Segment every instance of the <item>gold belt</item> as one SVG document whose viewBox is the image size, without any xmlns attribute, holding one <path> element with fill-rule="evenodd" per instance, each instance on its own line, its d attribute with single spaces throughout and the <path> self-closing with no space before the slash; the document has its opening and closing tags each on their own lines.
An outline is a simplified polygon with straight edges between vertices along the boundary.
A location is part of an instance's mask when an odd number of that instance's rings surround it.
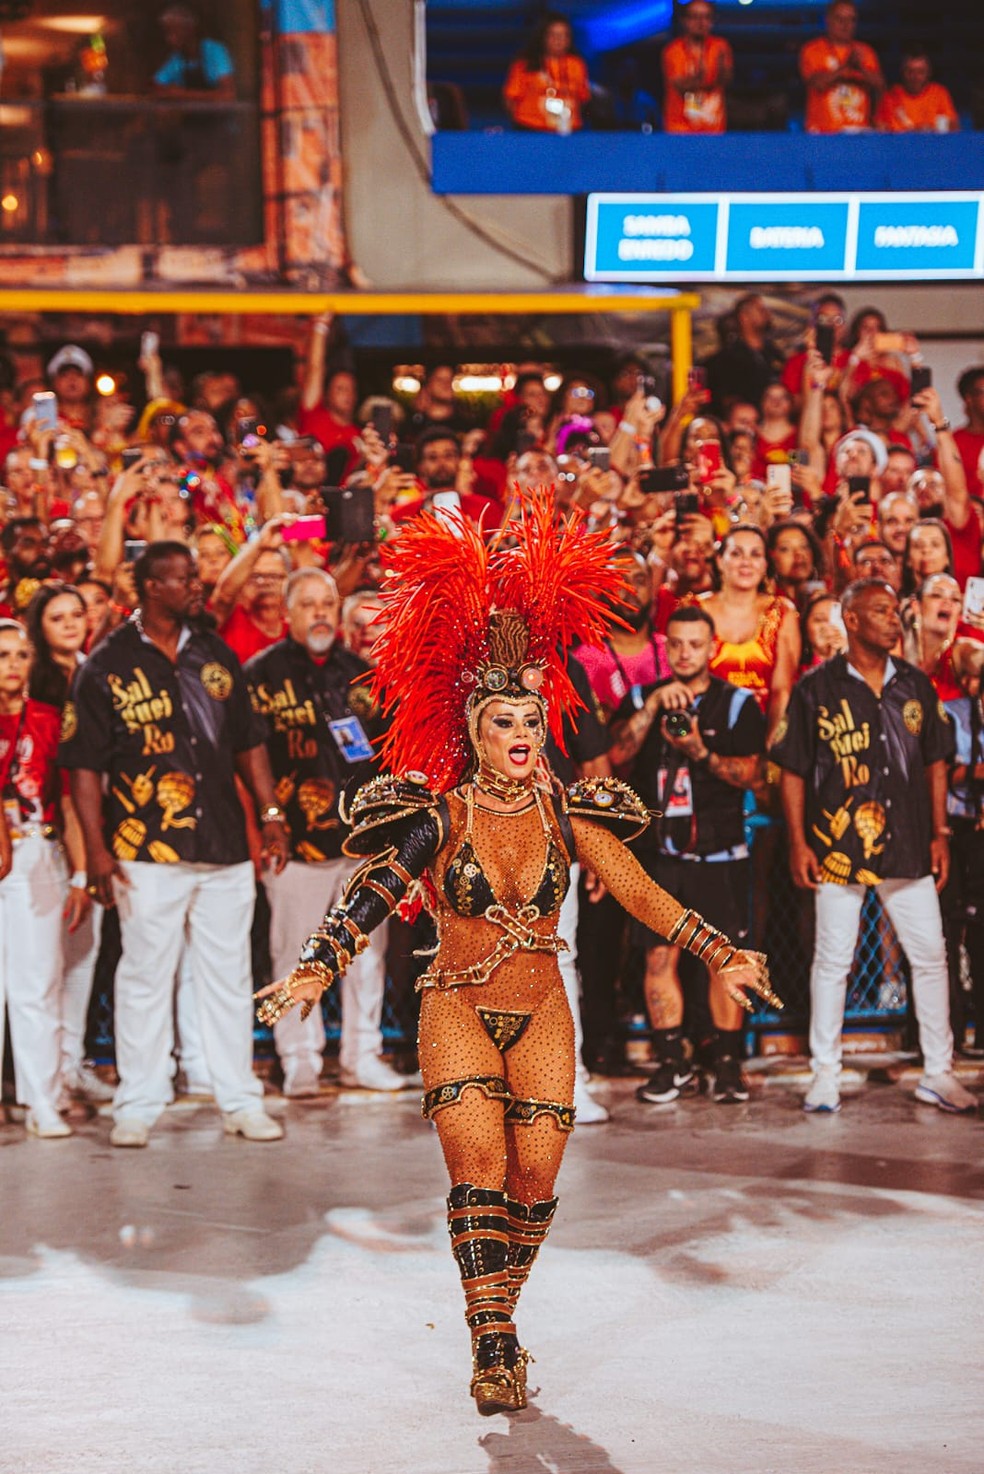
<svg viewBox="0 0 984 1474">
<path fill-rule="evenodd" d="M 27 838 L 41 837 L 47 840 L 56 840 L 60 836 L 56 825 L 47 824 L 31 825 L 24 828 L 9 828 L 9 836 L 12 842 Z"/>
<path fill-rule="evenodd" d="M 499 966 L 519 951 L 557 955 L 561 951 L 569 951 L 568 944 L 555 933 L 539 934 L 532 930 L 532 923 L 540 918 L 539 908 L 531 904 L 512 911 L 500 903 L 494 903 L 484 911 L 485 919 L 502 928 L 504 935 L 486 957 L 462 969 L 429 968 L 416 982 L 416 992 L 428 988 L 446 989 L 485 983 Z"/>
</svg>

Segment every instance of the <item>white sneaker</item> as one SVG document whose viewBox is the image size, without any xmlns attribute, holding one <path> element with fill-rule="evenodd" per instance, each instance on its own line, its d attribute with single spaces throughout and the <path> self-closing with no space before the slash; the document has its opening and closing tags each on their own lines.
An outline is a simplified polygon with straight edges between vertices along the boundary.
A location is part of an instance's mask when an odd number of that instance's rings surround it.
<svg viewBox="0 0 984 1474">
<path fill-rule="evenodd" d="M 84 1063 L 75 1070 L 68 1072 L 62 1079 L 62 1089 L 74 1098 L 80 1098 L 95 1103 L 100 1103 L 113 1100 L 115 1088 L 103 1080 L 91 1064 Z"/>
<path fill-rule="evenodd" d="M 610 1120 L 610 1113 L 607 1108 L 594 1098 L 584 1086 L 576 1086 L 574 1093 L 575 1124 L 579 1126 L 604 1123 Z"/>
<path fill-rule="evenodd" d="M 803 1110 L 809 1113 L 834 1113 L 840 1110 L 840 1097 L 837 1073 L 827 1069 L 822 1069 L 815 1074 L 809 1090 L 803 1102 Z"/>
<path fill-rule="evenodd" d="M 934 1076 L 924 1075 L 915 1089 L 915 1097 L 918 1101 L 934 1105 L 945 1112 L 963 1114 L 976 1113 L 978 1106 L 978 1098 L 962 1086 L 952 1072 L 946 1072 Z"/>
<path fill-rule="evenodd" d="M 56 1139 L 68 1137 L 73 1134 L 72 1127 L 56 1113 L 49 1110 L 28 1110 L 25 1120 L 25 1125 L 27 1133 L 39 1139 Z"/>
<path fill-rule="evenodd" d="M 284 1076 L 282 1093 L 285 1097 L 297 1099 L 314 1098 L 320 1096 L 320 1072 L 315 1069 L 313 1065 L 305 1061 L 289 1060 L 284 1066 Z"/>
<path fill-rule="evenodd" d="M 345 1087 L 384 1092 L 396 1092 L 407 1088 L 409 1078 L 398 1073 L 377 1055 L 361 1061 L 354 1070 L 343 1069 L 340 1073 L 341 1084 Z"/>
<path fill-rule="evenodd" d="M 143 1148 L 148 1144 L 150 1129 L 148 1125 L 139 1119 L 121 1117 L 114 1125 L 110 1134 L 110 1144 L 115 1147 L 126 1148 Z"/>
<path fill-rule="evenodd" d="M 281 1123 L 270 1116 L 260 1108 L 227 1113 L 223 1113 L 223 1127 L 226 1134 L 240 1135 L 251 1141 L 269 1141 L 282 1139 L 285 1131 Z"/>
</svg>

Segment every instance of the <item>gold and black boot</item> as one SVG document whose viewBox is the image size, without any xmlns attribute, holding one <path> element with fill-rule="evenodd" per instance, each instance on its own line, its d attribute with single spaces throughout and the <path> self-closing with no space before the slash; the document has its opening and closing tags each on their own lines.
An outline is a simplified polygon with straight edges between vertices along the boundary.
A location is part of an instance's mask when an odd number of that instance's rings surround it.
<svg viewBox="0 0 984 1474">
<path fill-rule="evenodd" d="M 557 1197 L 528 1205 L 507 1197 L 506 1202 L 509 1230 L 509 1257 L 508 1261 L 510 1305 L 514 1313 L 519 1295 L 529 1276 L 530 1271 L 551 1226 L 558 1202 Z"/>
<path fill-rule="evenodd" d="M 526 1408 L 526 1353 L 519 1347 L 512 1318 L 509 1273 L 509 1222 L 504 1191 L 459 1184 L 453 1187 L 447 1201 L 449 1231 L 465 1294 L 467 1322 L 472 1333 L 473 1375 L 470 1387 L 478 1411 L 483 1415 Z"/>
</svg>

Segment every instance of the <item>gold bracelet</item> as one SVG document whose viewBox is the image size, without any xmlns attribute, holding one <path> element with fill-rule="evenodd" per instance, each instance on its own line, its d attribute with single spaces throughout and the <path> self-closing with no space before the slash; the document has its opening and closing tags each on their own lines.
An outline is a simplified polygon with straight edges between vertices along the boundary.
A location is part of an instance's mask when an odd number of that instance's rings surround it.
<svg viewBox="0 0 984 1474">
<path fill-rule="evenodd" d="M 353 939 L 356 955 L 362 954 L 370 945 L 369 938 L 348 915 L 341 915 L 337 917 Z"/>
</svg>

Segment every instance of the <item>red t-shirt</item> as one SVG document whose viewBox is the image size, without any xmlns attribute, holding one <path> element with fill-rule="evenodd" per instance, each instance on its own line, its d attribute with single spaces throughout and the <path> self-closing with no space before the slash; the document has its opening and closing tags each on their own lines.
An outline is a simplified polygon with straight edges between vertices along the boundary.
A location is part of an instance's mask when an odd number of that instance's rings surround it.
<svg viewBox="0 0 984 1474">
<path fill-rule="evenodd" d="M 484 510 L 483 529 L 489 531 L 498 528 L 501 524 L 503 508 L 501 504 L 474 493 L 460 494 L 461 510 L 466 517 L 477 524 Z M 397 506 L 391 513 L 393 521 L 399 523 L 407 520 L 425 509 L 427 497 L 422 495 L 416 499 Z"/>
<path fill-rule="evenodd" d="M 982 542 L 984 538 L 984 511 L 977 502 L 971 504 L 971 515 L 963 528 L 955 528 L 945 517 L 943 520 L 951 539 L 954 563 L 954 575 L 963 590 L 969 577 L 980 577 L 982 570 Z"/>
<path fill-rule="evenodd" d="M 657 590 L 652 607 L 651 616 L 653 627 L 657 633 L 664 635 L 670 618 L 680 604 L 680 598 L 665 582 Z"/>
<path fill-rule="evenodd" d="M 283 622 L 280 632 L 271 636 L 266 634 L 250 617 L 242 607 L 237 605 L 234 609 L 229 619 L 218 631 L 220 636 L 243 664 L 254 655 L 270 647 L 287 634 L 287 622 Z"/>
<path fill-rule="evenodd" d="M 788 463 L 789 453 L 797 449 L 799 437 L 796 429 L 780 440 L 767 441 L 757 435 L 751 473 L 752 478 L 765 481 L 767 465 Z"/>
<path fill-rule="evenodd" d="M 349 464 L 346 468 L 346 475 L 359 457 L 355 446 L 360 432 L 356 425 L 341 425 L 322 403 L 312 409 L 299 408 L 297 420 L 298 429 L 300 436 L 313 436 L 319 441 L 326 453 L 340 446 L 346 447 L 349 451 Z"/>
<path fill-rule="evenodd" d="M 804 385 L 804 377 L 807 360 L 806 350 L 793 355 L 786 361 L 781 376 L 781 384 L 795 397 L 802 396 Z M 828 385 L 828 389 L 837 389 L 846 371 L 850 355 L 850 351 L 845 348 L 836 350 L 831 364 L 832 372 Z"/>
<path fill-rule="evenodd" d="M 953 432 L 955 441 L 964 466 L 969 490 L 972 496 L 984 497 L 984 488 L 979 469 L 981 455 L 984 450 L 984 433 L 973 432 L 965 425 Z"/>
<path fill-rule="evenodd" d="M 8 819 L 13 825 L 51 823 L 55 822 L 59 785 L 56 762 L 62 718 L 57 708 L 27 699 L 23 713 L 0 715 L 0 792 Z M 17 770 L 12 783 L 10 777 L 15 755 L 16 748 Z"/>
</svg>

